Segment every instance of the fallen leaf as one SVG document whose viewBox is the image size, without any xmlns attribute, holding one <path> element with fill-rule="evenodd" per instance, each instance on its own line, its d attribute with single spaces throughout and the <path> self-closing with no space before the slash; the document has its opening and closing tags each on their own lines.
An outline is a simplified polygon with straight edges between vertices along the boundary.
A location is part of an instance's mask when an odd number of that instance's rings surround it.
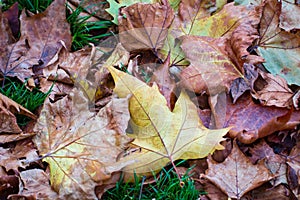
<svg viewBox="0 0 300 200">
<path fill-rule="evenodd" d="M 251 162 L 239 149 L 235 141 L 233 147 L 231 154 L 226 158 L 224 162 L 218 163 L 211 159 L 212 158 L 208 159 L 208 164 L 209 166 L 204 177 L 208 179 L 220 188 L 223 192 L 227 194 L 229 198 L 235 198 L 240 199 L 243 195 L 273 178 L 268 169 L 264 166 L 263 162 L 258 162 L 258 164 L 254 165 Z"/>
<path fill-rule="evenodd" d="M 288 84 L 293 84 L 300 85 L 299 77 L 300 75 L 300 71 L 299 67 L 300 59 L 299 55 L 300 53 L 300 31 L 296 30 L 294 33 L 290 33 L 283 30 L 279 28 L 279 21 L 281 6 L 281 2 L 274 0 L 267 0 L 263 5 L 263 12 L 262 17 L 260 23 L 260 27 L 259 31 L 261 36 L 257 44 L 257 53 L 267 61 L 264 64 L 264 65 L 268 71 L 275 75 L 279 75 L 287 80 Z"/>
<path fill-rule="evenodd" d="M 1 175 L 0 178 L 0 198 L 3 199 L 10 199 L 7 197 L 11 194 L 15 194 L 18 193 L 19 187 L 20 182 L 18 177 L 15 175 Z"/>
<path fill-rule="evenodd" d="M 20 29 L 19 25 L 20 25 L 18 17 L 19 11 L 18 6 L 18 2 L 17 2 L 13 4 L 8 10 L 3 13 L 4 17 L 6 17 L 8 21 L 9 26 L 14 37 L 14 38 L 18 38 L 19 30 Z M 7 42 L 5 39 L 4 42 Z M 4 30 L 3 28 L 2 30 Z"/>
<path fill-rule="evenodd" d="M 119 9 L 126 6 L 129 6 L 136 3 L 154 3 L 157 1 L 149 0 L 120 0 L 117 2 L 114 0 L 107 0 L 110 6 L 109 8 L 105 9 L 107 13 L 109 13 L 114 19 L 112 20 L 113 24 L 114 22 L 117 26 L 118 24 Z M 124 17 L 126 17 L 125 15 Z"/>
<path fill-rule="evenodd" d="M 148 4 L 138 3 L 121 9 L 119 19 L 119 33 L 120 41 L 125 48 L 129 51 L 138 50 L 151 50 L 156 51 L 163 46 L 165 38 L 167 37 L 168 29 L 173 21 L 174 15 L 173 11 L 168 2 L 164 2 L 167 4 L 158 4 L 160 3 Z"/>
<path fill-rule="evenodd" d="M 50 185 L 49 182 L 49 178 L 48 176 L 43 170 L 39 169 L 32 169 L 24 171 L 20 172 L 20 177 L 22 181 L 23 186 L 21 190 L 18 195 L 10 195 L 11 198 L 17 198 L 36 199 L 58 199 L 58 194 L 54 191 L 52 190 Z"/>
<path fill-rule="evenodd" d="M 300 29 L 300 23 L 299 25 L 300 17 L 300 7 L 294 2 L 296 1 L 283 1 L 282 0 L 280 18 L 279 16 L 280 22 L 279 27 L 285 30 L 286 31 L 290 31 L 294 29 Z M 299 4 L 299 2 L 297 3 Z"/>
<path fill-rule="evenodd" d="M 17 77 L 23 81 L 33 75 L 32 67 L 41 68 L 46 66 L 52 60 L 62 47 L 61 41 L 64 41 L 69 50 L 71 43 L 71 38 L 70 27 L 66 20 L 65 11 L 65 0 L 56 0 L 43 12 L 35 15 L 31 17 L 27 17 L 25 11 L 23 11 L 20 17 L 21 31 L 21 36 L 18 42 L 8 47 L 5 51 L 9 53 L 10 56 L 3 58 L 1 62 L 1 72 L 3 76 Z"/>
<path fill-rule="evenodd" d="M 34 147 L 33 143 L 29 140 L 24 140 L 16 143 L 16 146 L 13 148 L 3 149 L 5 148 L 0 147 L 0 164 L 6 171 L 13 170 L 18 171 L 19 167 L 24 169 L 29 166 L 29 162 L 26 162 L 26 160 L 38 160 L 38 156 L 37 151 Z"/>
<path fill-rule="evenodd" d="M 273 149 L 263 140 L 259 140 L 261 141 L 252 148 L 249 148 L 249 152 L 252 156 L 250 158 L 253 164 L 260 160 L 264 159 L 265 166 L 268 168 L 272 175 L 274 175 L 274 179 L 269 182 L 274 186 L 274 187 L 279 185 L 280 184 L 288 184 L 287 181 L 287 166 L 283 157 L 279 155 L 274 153 Z"/>
<path fill-rule="evenodd" d="M 55 191 L 59 193 L 59 197 L 63 199 L 67 198 L 74 199 L 97 199 L 94 190 L 95 186 L 110 178 L 112 172 L 117 171 L 124 166 L 122 165 L 111 167 L 116 161 L 118 155 L 122 152 L 124 147 L 130 140 L 122 130 L 126 129 L 129 118 L 127 99 L 114 99 L 96 114 L 96 115 L 88 110 L 88 101 L 80 90 L 74 90 L 71 94 L 52 104 L 48 100 L 44 106 L 34 130 L 37 135 L 34 140 L 42 159 L 49 164 L 50 170 L 50 179 L 51 185 Z"/>
<path fill-rule="evenodd" d="M 181 47 L 185 54 L 187 60 L 191 63 L 189 67 L 185 68 L 181 73 L 181 77 L 182 85 L 192 91 L 196 93 L 200 93 L 206 91 L 212 95 L 221 92 L 219 91 L 229 90 L 230 85 L 233 81 L 235 79 L 243 76 L 239 70 L 231 61 L 226 52 L 222 49 L 218 49 L 218 39 L 216 40 L 208 37 L 192 36 L 183 36 L 182 41 Z"/>
<path fill-rule="evenodd" d="M 244 196 L 241 200 L 246 200 L 250 199 L 257 200 L 289 200 L 296 199 L 290 190 L 284 185 L 279 185 L 275 187 L 274 187 L 269 184 L 264 184 L 262 186 L 251 191 L 245 195 Z"/>
<path fill-rule="evenodd" d="M 168 109 L 166 99 L 160 93 L 155 83 L 152 87 L 147 86 L 145 83 L 130 75 L 113 68 L 114 67 L 108 67 L 114 79 L 116 85 L 114 91 L 120 98 L 128 95 L 132 95 L 129 102 L 129 108 L 131 115 L 130 125 L 133 133 L 129 135 L 135 139 L 132 143 L 138 150 L 130 153 L 119 161 L 121 162 L 134 161 L 134 163 L 127 165 L 123 170 L 132 178 L 133 173 L 142 174 L 147 174 L 158 171 L 168 163 L 173 162 L 178 159 L 193 159 L 206 157 L 209 153 L 213 153 L 216 149 L 223 149 L 223 145 L 218 144 L 223 140 L 223 136 L 228 132 L 229 128 L 214 130 L 210 130 L 204 127 L 198 116 L 196 107 L 191 101 L 185 92 L 182 92 L 178 99 L 172 112 Z"/>
<path fill-rule="evenodd" d="M 253 87 L 254 91 L 251 93 L 254 98 L 259 100 L 262 105 L 270 106 L 283 107 L 290 107 L 292 104 L 292 98 L 294 94 L 289 88 L 285 79 L 279 76 L 275 76 L 269 73 L 266 73 L 260 70 L 258 70 L 259 74 L 259 76 L 255 82 Z M 256 86 L 259 85 L 258 87 Z"/>
<path fill-rule="evenodd" d="M 155 82 L 158 86 L 160 91 L 163 95 L 167 101 L 167 104 L 170 110 L 173 110 L 174 106 L 176 100 L 175 91 L 176 86 L 174 78 L 171 77 L 169 72 L 170 60 L 170 56 L 169 56 L 166 61 L 157 68 L 154 72 L 151 78 L 150 83 L 154 83 Z"/>
<path fill-rule="evenodd" d="M 260 138 L 264 137 L 273 133 L 277 131 L 283 130 L 294 129 L 300 122 L 299 111 L 292 111 L 286 108 L 268 107 L 262 106 L 253 102 L 249 94 L 244 94 L 235 104 L 231 103 L 231 99 L 227 96 L 226 115 L 226 119 L 223 125 L 225 127 L 231 126 L 232 128 L 229 132 L 230 137 L 238 137 L 239 140 L 244 143 L 251 143 Z M 216 118 L 219 116 L 213 116 Z"/>
<path fill-rule="evenodd" d="M 16 119 L 15 114 L 18 114 L 26 116 L 31 118 L 35 120 L 36 116 L 28 110 L 19 104 L 7 97 L 0 93 L 0 133 L 21 133 L 22 131 L 18 125 Z"/>
</svg>

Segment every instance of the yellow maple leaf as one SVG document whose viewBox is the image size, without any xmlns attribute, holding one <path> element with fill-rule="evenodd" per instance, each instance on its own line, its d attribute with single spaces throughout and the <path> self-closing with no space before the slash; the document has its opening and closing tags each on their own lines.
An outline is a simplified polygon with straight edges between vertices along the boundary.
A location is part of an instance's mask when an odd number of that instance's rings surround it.
<svg viewBox="0 0 300 200">
<path fill-rule="evenodd" d="M 220 150 L 225 148 L 219 143 L 224 140 L 223 136 L 228 132 L 229 128 L 214 130 L 207 129 L 202 123 L 197 113 L 197 108 L 183 90 L 176 103 L 173 112 L 168 109 L 166 100 L 160 93 L 158 88 L 155 84 L 151 87 L 134 77 L 118 70 L 112 67 L 108 68 L 112 75 L 116 85 L 114 91 L 120 97 L 125 97 L 128 95 L 132 95 L 129 101 L 129 109 L 131 116 L 130 124 L 133 131 L 132 137 L 136 139 L 132 143 L 142 151 L 135 151 L 122 158 L 119 162 L 127 162 L 132 159 L 134 162 L 126 166 L 123 170 L 129 174 L 134 172 L 138 174 L 145 174 L 158 171 L 168 163 L 180 159 L 195 159 L 205 157 L 216 150 Z"/>
</svg>

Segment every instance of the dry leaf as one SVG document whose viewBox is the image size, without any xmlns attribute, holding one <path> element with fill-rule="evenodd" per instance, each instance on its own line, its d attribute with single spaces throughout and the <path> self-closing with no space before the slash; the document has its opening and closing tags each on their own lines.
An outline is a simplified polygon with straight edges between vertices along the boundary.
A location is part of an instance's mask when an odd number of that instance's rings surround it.
<svg viewBox="0 0 300 200">
<path fill-rule="evenodd" d="M 243 195 L 273 178 L 268 169 L 264 165 L 262 161 L 255 165 L 254 166 L 251 162 L 239 149 L 235 141 L 231 154 L 222 163 L 218 163 L 211 159 L 208 159 L 208 164 L 209 166 L 205 176 L 204 177 L 208 179 L 215 184 L 225 193 L 231 198 L 235 198 L 240 199 Z"/>
<path fill-rule="evenodd" d="M 274 187 L 270 185 L 266 184 L 264 184 L 264 185 L 258 188 L 251 191 L 241 198 L 241 200 L 250 200 L 248 199 L 255 200 L 296 200 L 292 193 L 285 185 L 281 185 Z"/>
<path fill-rule="evenodd" d="M 48 100 L 45 104 L 35 128 L 36 136 L 34 140 L 42 157 L 50 166 L 50 179 L 52 188 L 59 193 L 60 198 L 81 199 L 97 199 L 94 190 L 95 186 L 110 178 L 112 172 L 117 171 L 124 166 L 120 166 L 111 167 L 116 161 L 118 155 L 122 152 L 124 147 L 130 140 L 122 131 L 126 128 L 129 118 L 127 99 L 114 99 L 96 115 L 88 110 L 88 101 L 84 96 L 82 91 L 74 90 L 70 95 L 52 104 Z"/>
<path fill-rule="evenodd" d="M 132 95 L 129 102 L 129 108 L 131 115 L 130 125 L 133 131 L 130 135 L 136 139 L 132 143 L 138 148 L 125 157 L 120 160 L 120 162 L 133 161 L 135 163 L 127 165 L 123 170 L 129 174 L 132 178 L 134 172 L 138 174 L 150 174 L 159 170 L 169 162 L 173 162 L 178 159 L 193 159 L 206 157 L 209 153 L 213 153 L 217 149 L 223 149 L 223 146 L 218 143 L 225 139 L 221 138 L 228 132 L 229 128 L 214 130 L 210 130 L 204 127 L 198 116 L 196 107 L 191 101 L 185 92 L 182 92 L 178 99 L 172 112 L 168 109 L 166 99 L 160 93 L 156 85 L 150 87 L 133 76 L 117 70 L 112 67 L 108 67 L 114 79 L 116 87 L 114 91 L 120 98 L 128 95 Z"/>
<path fill-rule="evenodd" d="M 5 96 L 0 93 L 0 133 L 21 133 L 22 131 L 18 126 L 16 118 L 14 114 L 20 114 L 31 118 L 35 120 L 36 116 L 28 110 L 14 101 Z"/>
<path fill-rule="evenodd" d="M 24 168 L 29 166 L 29 162 L 25 162 L 28 160 L 37 160 L 38 158 L 37 150 L 34 147 L 33 143 L 29 140 L 24 140 L 16 143 L 16 146 L 13 148 L 5 149 L 1 147 L 0 148 L 0 164 L 6 171 L 13 170 L 18 171 L 18 168 Z"/>
<path fill-rule="evenodd" d="M 122 44 L 128 51 L 139 50 L 153 50 L 155 51 L 163 46 L 163 44 L 168 32 L 168 28 L 171 24 L 174 17 L 173 11 L 167 1 L 167 4 L 160 5 L 159 3 L 149 4 L 139 3 L 126 7 L 122 9 L 118 18 L 119 22 L 119 32 L 120 40 Z"/>
<path fill-rule="evenodd" d="M 163 95 L 167 101 L 167 104 L 171 111 L 172 110 L 173 110 L 175 103 L 176 100 L 175 91 L 176 86 L 174 78 L 171 77 L 169 71 L 170 61 L 170 57 L 169 55 L 163 64 L 162 64 L 154 71 L 150 81 L 150 83 L 154 83 L 155 82 L 158 86 L 160 91 Z"/>
<path fill-rule="evenodd" d="M 20 173 L 20 177 L 22 181 L 23 185 L 22 190 L 18 192 L 20 193 L 17 195 L 10 195 L 11 198 L 15 198 L 20 199 L 24 198 L 27 199 L 58 199 L 58 194 L 54 191 L 52 190 L 50 185 L 49 182 L 49 178 L 47 174 L 42 170 L 38 169 L 31 169 L 29 170 L 23 171 Z"/>
<path fill-rule="evenodd" d="M 300 78 L 299 80 L 300 72 L 299 66 L 300 60 L 300 31 L 298 30 L 292 33 L 286 32 L 279 28 L 279 18 L 281 11 L 281 2 L 274 0 L 266 0 L 264 4 L 262 4 L 263 8 L 263 14 L 261 18 L 259 31 L 261 36 L 257 44 L 257 53 L 267 61 L 264 65 L 268 71 L 275 75 L 279 75 L 287 80 L 288 84 L 293 84 L 300 85 Z"/>
<path fill-rule="evenodd" d="M 263 140 L 262 140 L 252 148 L 249 149 L 251 156 L 250 158 L 253 164 L 260 160 L 264 159 L 265 166 L 268 168 L 271 173 L 275 177 L 271 182 L 270 180 L 271 183 L 274 187 L 280 184 L 288 184 L 287 181 L 287 166 L 283 157 L 279 155 L 274 153 L 273 149 Z"/>
<path fill-rule="evenodd" d="M 224 50 L 218 48 L 218 40 L 206 37 L 188 36 L 184 36 L 181 47 L 185 54 L 187 59 L 191 64 L 188 68 L 184 69 L 181 73 L 181 79 L 183 86 L 194 92 L 199 93 L 206 91 L 213 95 L 218 93 L 227 89 L 228 90 L 233 80 L 243 75 L 241 73 L 231 61 L 227 54 Z"/>
<path fill-rule="evenodd" d="M 300 22 L 299 24 L 300 18 L 300 12 L 299 1 L 297 6 L 296 1 L 281 1 L 281 9 L 280 18 L 279 16 L 280 22 L 279 27 L 285 30 L 286 31 L 290 31 L 294 29 L 300 29 Z"/>
<path fill-rule="evenodd" d="M 19 40 L 16 44 L 8 46 L 6 50 L 10 55 L 9 57 L 5 57 L 1 64 L 1 72 L 4 76 L 17 77 L 23 81 L 27 78 L 33 76 L 32 68 L 35 64 L 35 68 L 45 67 L 55 56 L 62 46 L 61 41 L 63 41 L 69 49 L 71 45 L 71 40 L 70 27 L 66 20 L 65 9 L 65 0 L 56 0 L 42 13 L 37 14 L 31 17 L 27 17 L 25 11 L 23 11 L 20 17 L 21 29 L 21 36 Z"/>
<path fill-rule="evenodd" d="M 261 103 L 263 105 L 269 106 L 284 107 L 290 107 L 292 104 L 292 98 L 294 93 L 289 88 L 285 79 L 277 75 L 277 76 L 271 75 L 273 74 L 266 73 L 260 70 L 258 70 L 259 74 L 261 78 L 258 78 L 254 83 L 254 92 L 251 93 L 254 98 L 258 99 Z M 262 78 L 263 80 L 260 79 Z"/>
</svg>

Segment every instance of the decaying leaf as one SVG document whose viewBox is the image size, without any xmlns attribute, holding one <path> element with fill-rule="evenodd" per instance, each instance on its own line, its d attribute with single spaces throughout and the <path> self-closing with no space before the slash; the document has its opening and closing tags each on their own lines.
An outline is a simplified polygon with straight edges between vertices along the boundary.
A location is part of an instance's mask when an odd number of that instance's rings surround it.
<svg viewBox="0 0 300 200">
<path fill-rule="evenodd" d="M 74 90 L 70 95 L 52 104 L 48 100 L 45 104 L 34 130 L 37 134 L 34 140 L 42 157 L 50 166 L 50 179 L 51 185 L 55 191 L 59 193 L 60 198 L 81 199 L 96 199 L 94 192 L 94 187 L 109 178 L 112 172 L 117 171 L 124 166 L 120 166 L 111 167 L 116 161 L 118 154 L 122 152 L 124 147 L 130 140 L 124 133 L 120 131 L 125 129 L 129 120 L 128 105 L 127 99 L 115 99 L 102 109 L 96 115 L 88 110 L 88 101 L 82 91 Z"/>
<path fill-rule="evenodd" d="M 32 67 L 45 67 L 55 56 L 62 46 L 61 41 L 63 41 L 69 49 L 71 45 L 71 40 L 70 27 L 66 20 L 65 9 L 65 0 L 56 0 L 42 13 L 37 14 L 31 17 L 27 17 L 25 11 L 23 11 L 20 17 L 21 29 L 21 36 L 18 42 L 3 49 L 11 55 L 3 58 L 2 59 L 0 70 L 3 76 L 17 77 L 23 81 L 27 78 L 33 75 Z"/>
<path fill-rule="evenodd" d="M 19 141 L 14 148 L 6 149 L 5 149 L 1 147 L 0 150 L 0 164 L 4 169 L 5 167 L 6 171 L 13 170 L 17 171 L 19 167 L 24 168 L 28 166 L 30 164 L 25 160 L 36 160 L 38 159 L 38 155 L 36 150 L 34 147 L 33 143 L 29 140 L 22 140 L 24 141 Z"/>
<path fill-rule="evenodd" d="M 259 70 L 258 69 L 260 77 L 254 82 L 255 85 L 253 86 L 254 92 L 251 93 L 254 98 L 258 99 L 261 103 L 263 105 L 269 106 L 284 107 L 290 107 L 292 104 L 292 98 L 294 94 L 289 88 L 285 79 L 279 76 L 275 76 L 271 74 L 263 72 Z"/>
<path fill-rule="evenodd" d="M 256 200 L 289 200 L 296 199 L 295 197 L 289 189 L 289 188 L 282 184 L 275 187 L 274 187 L 269 184 L 264 184 L 264 185 L 251 191 L 242 197 L 241 200 L 255 199 Z"/>
<path fill-rule="evenodd" d="M 296 1 L 281 1 L 281 7 L 280 22 L 279 27 L 285 30 L 286 31 L 290 31 L 294 29 L 300 29 L 300 22 L 299 24 L 300 18 L 300 7 L 294 2 Z M 297 3 L 299 4 L 299 2 Z"/>
<path fill-rule="evenodd" d="M 267 61 L 264 64 L 268 71 L 275 75 L 279 75 L 287 80 L 288 84 L 293 84 L 300 85 L 300 70 L 299 66 L 300 60 L 299 53 L 300 55 L 300 31 L 296 30 L 294 33 L 290 33 L 283 30 L 279 28 L 279 19 L 281 7 L 281 2 L 274 0 L 266 0 L 263 5 L 263 12 L 262 17 L 260 23 L 260 27 L 259 31 L 261 36 L 258 42 L 257 53 Z"/>
<path fill-rule="evenodd" d="M 20 114 L 31 118 L 35 120 L 36 116 L 28 110 L 14 101 L 12 100 L 0 93 L 0 133 L 21 133 L 22 131 L 18 126 L 16 118 L 14 114 Z"/>
<path fill-rule="evenodd" d="M 228 90 L 233 80 L 237 78 L 242 76 L 242 75 L 238 68 L 232 63 L 227 54 L 224 50 L 218 48 L 218 40 L 213 39 L 208 37 L 192 36 L 184 36 L 181 47 L 186 55 L 186 59 L 192 64 L 181 72 L 181 79 L 183 86 L 194 92 L 199 93 L 206 91 L 213 95 L 218 93 L 221 91 Z"/>
<path fill-rule="evenodd" d="M 158 85 L 160 91 L 163 95 L 167 101 L 167 104 L 171 111 L 174 107 L 174 106 L 176 98 L 175 93 L 175 88 L 176 86 L 174 78 L 171 77 L 169 72 L 170 60 L 170 56 L 168 56 L 166 61 L 155 70 L 152 77 L 151 78 L 150 82 L 155 83 Z"/>
<path fill-rule="evenodd" d="M 270 173 L 268 169 L 264 165 L 262 161 L 255 165 L 254 166 L 251 162 L 239 149 L 239 148 L 235 142 L 231 153 L 224 162 L 218 163 L 210 158 L 208 161 L 209 166 L 204 177 L 208 179 L 215 184 L 225 193 L 231 198 L 235 198 L 239 199 L 245 194 L 253 189 L 258 187 L 264 183 L 272 179 L 273 177 Z M 224 169 L 229 169 L 231 170 L 224 171 Z"/>
<path fill-rule="evenodd" d="M 163 46 L 164 41 L 167 36 L 169 26 L 170 26 L 174 17 L 173 11 L 167 1 L 165 4 L 153 3 L 155 4 L 147 4 L 139 3 L 123 8 L 118 19 L 119 21 L 119 32 L 120 40 L 122 44 L 128 51 L 139 50 L 153 50 L 155 51 Z"/>
<path fill-rule="evenodd" d="M 264 159 L 265 166 L 268 168 L 272 175 L 274 175 L 274 179 L 270 182 L 274 187 L 280 184 L 287 184 L 287 166 L 283 157 L 279 155 L 274 153 L 273 149 L 263 140 L 262 140 L 252 148 L 248 149 L 251 155 L 250 160 L 251 160 L 253 164 L 260 160 Z"/>
<path fill-rule="evenodd" d="M 268 107 L 262 106 L 253 102 L 249 94 L 244 94 L 234 105 L 228 97 L 226 108 L 226 119 L 223 127 L 231 126 L 232 128 L 229 132 L 230 137 L 238 137 L 239 140 L 244 143 L 251 143 L 260 138 L 264 137 L 273 133 L 280 130 L 293 129 L 300 123 L 300 111 L 292 111 L 286 108 Z M 216 118 L 219 116 L 215 116 Z"/>
<path fill-rule="evenodd" d="M 107 0 L 110 6 L 109 8 L 105 9 L 114 19 L 112 20 L 113 24 L 114 22 L 117 26 L 118 24 L 119 9 L 122 7 L 129 6 L 136 3 L 154 3 L 157 1 L 149 0 L 119 0 L 118 3 L 114 0 Z M 122 16 L 125 17 L 127 16 Z"/>
<path fill-rule="evenodd" d="M 58 199 L 58 194 L 54 191 L 52 190 L 50 185 L 49 182 L 49 177 L 43 170 L 37 169 L 29 169 L 31 170 L 27 170 L 20 173 L 20 177 L 22 181 L 23 185 L 24 184 L 22 188 L 23 188 L 19 193 L 18 195 L 11 195 L 12 198 L 16 198 L 18 199 L 22 198 L 29 199 Z"/>
<path fill-rule="evenodd" d="M 210 130 L 204 127 L 198 116 L 196 107 L 191 101 L 186 93 L 182 92 L 178 99 L 172 112 L 168 109 L 166 99 L 160 93 L 156 85 L 150 87 L 141 81 L 130 75 L 115 69 L 112 67 L 108 67 L 114 79 L 116 86 L 114 91 L 120 98 L 128 95 L 132 95 L 129 102 L 129 108 L 131 115 L 130 125 L 133 132 L 131 135 L 135 139 L 133 143 L 138 149 L 141 148 L 141 151 L 134 151 L 120 160 L 121 163 L 127 161 L 134 161 L 134 163 L 126 166 L 123 170 L 132 176 L 134 172 L 138 174 L 151 174 L 151 171 L 156 172 L 166 165 L 169 162 L 173 162 L 178 159 L 191 159 L 202 158 L 213 152 L 217 149 L 223 149 L 223 146 L 218 143 L 225 139 L 221 138 L 228 132 L 228 128 L 216 130 Z"/>
</svg>

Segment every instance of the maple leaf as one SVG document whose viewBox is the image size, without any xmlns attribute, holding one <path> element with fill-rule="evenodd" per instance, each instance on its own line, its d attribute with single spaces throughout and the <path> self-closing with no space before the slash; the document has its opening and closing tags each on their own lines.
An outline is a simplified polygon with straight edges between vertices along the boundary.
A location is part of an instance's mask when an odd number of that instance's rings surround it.
<svg viewBox="0 0 300 200">
<path fill-rule="evenodd" d="M 197 93 L 201 93 L 203 90 L 207 91 L 211 94 L 215 94 L 225 89 L 228 89 L 233 80 L 239 77 L 243 77 L 241 73 L 231 61 L 227 54 L 227 52 L 223 49 L 218 48 L 218 39 L 213 39 L 208 37 L 192 36 L 183 36 L 182 41 L 181 47 L 186 55 L 186 59 L 191 63 L 189 67 L 185 68 L 181 73 L 182 84 L 188 89 Z"/>
<path fill-rule="evenodd" d="M 254 166 L 251 162 L 239 149 L 235 141 L 234 143 L 232 151 L 228 157 L 222 163 L 218 163 L 210 158 L 211 159 L 207 159 L 208 163 L 208 169 L 203 177 L 207 178 L 221 189 L 225 193 L 231 198 L 235 198 L 239 199 L 245 194 L 255 188 L 272 179 L 273 177 L 265 166 L 263 162 L 260 162 Z M 224 169 L 230 169 L 225 172 L 224 173 Z"/>
<path fill-rule="evenodd" d="M 117 2 L 114 0 L 107 0 L 110 6 L 109 8 L 105 9 L 113 18 L 112 22 L 118 25 L 119 8 L 120 9 L 122 7 L 129 6 L 136 3 L 153 3 L 157 1 L 153 0 L 120 0 Z M 122 16 L 125 17 L 127 16 Z"/>
<path fill-rule="evenodd" d="M 133 133 L 129 134 L 136 139 L 131 143 L 143 150 L 140 152 L 134 152 L 121 159 L 120 162 L 134 161 L 134 163 L 126 166 L 123 170 L 129 174 L 135 173 L 140 174 L 148 174 L 152 171 L 157 172 L 169 162 L 173 163 L 176 159 L 193 159 L 206 157 L 209 153 L 213 153 L 217 149 L 223 149 L 223 146 L 218 143 L 225 139 L 221 138 L 228 132 L 229 128 L 214 130 L 210 130 L 204 127 L 198 116 L 196 107 L 191 101 L 186 93 L 182 92 L 178 99 L 172 112 L 168 109 L 166 99 L 160 93 L 157 86 L 155 84 L 151 87 L 134 77 L 111 67 L 108 68 L 114 79 L 116 85 L 114 91 L 120 98 L 128 95 L 132 95 L 129 102 L 129 108 L 131 115 L 130 123 Z"/>
<path fill-rule="evenodd" d="M 60 41 L 64 41 L 65 44 L 69 49 L 71 45 L 71 37 L 69 24 L 67 23 L 65 13 L 65 0 L 56 0 L 42 13 L 37 14 L 31 17 L 27 17 L 25 11 L 23 11 L 20 17 L 21 31 L 21 36 L 18 42 L 7 47 L 2 45 L 0 50 L 10 56 L 1 57 L 0 62 L 1 66 L 0 69 L 3 76 L 17 77 L 23 81 L 27 78 L 33 76 L 32 68 L 35 64 L 35 68 L 44 67 L 53 59 L 57 59 L 55 56 L 62 46 Z"/>
<path fill-rule="evenodd" d="M 173 11 L 167 1 L 166 4 L 161 4 L 157 3 L 153 4 L 147 4 L 139 3 L 123 8 L 119 17 L 119 32 L 120 40 L 122 44 L 128 51 L 137 50 L 146 50 L 150 49 L 155 51 L 163 46 L 163 44 L 168 32 L 168 28 L 171 24 L 173 20 L 174 16 Z M 125 14 L 126 18 L 123 17 Z"/>
<path fill-rule="evenodd" d="M 235 104 L 231 103 L 230 97 L 227 95 L 226 108 L 226 118 L 221 126 L 222 127 L 232 126 L 232 129 L 228 132 L 231 138 L 238 137 L 239 140 L 244 143 L 251 143 L 260 138 L 264 137 L 273 133 L 280 130 L 285 130 L 294 129 L 300 122 L 300 111 L 292 111 L 288 109 L 284 108 L 280 108 L 272 106 L 268 107 L 256 104 L 252 101 L 250 94 L 244 94 Z M 217 118 L 220 116 L 215 116 L 213 117 Z"/>
<path fill-rule="evenodd" d="M 300 61 L 299 57 L 300 51 L 300 33 L 298 29 L 293 33 L 287 32 L 279 28 L 279 20 L 281 7 L 281 3 L 275 0 L 267 0 L 263 5 L 263 12 L 260 23 L 260 27 L 259 31 L 261 36 L 257 44 L 257 53 L 267 61 L 264 65 L 268 71 L 275 75 L 279 75 L 287 80 L 288 84 L 293 84 L 300 85 L 299 77 L 300 73 L 299 65 Z"/>
<path fill-rule="evenodd" d="M 271 74 L 263 72 L 260 70 L 258 70 L 261 78 L 257 79 L 254 84 L 257 85 L 262 86 L 259 88 L 254 86 L 255 90 L 251 93 L 253 97 L 260 100 L 261 104 L 269 106 L 285 107 L 289 107 L 291 104 L 294 93 L 289 89 L 285 79 L 279 76 L 275 76 Z M 262 78 L 263 80 L 260 79 Z"/>
<path fill-rule="evenodd" d="M 34 130 L 36 134 L 34 141 L 43 160 L 49 164 L 50 170 L 50 179 L 51 185 L 55 191 L 59 193 L 60 198 L 81 199 L 96 199 L 94 188 L 97 183 L 101 184 L 110 178 L 112 172 L 117 171 L 124 166 L 120 165 L 113 167 L 109 166 L 116 162 L 118 154 L 122 152 L 124 147 L 131 139 L 126 136 L 124 131 L 127 126 L 129 116 L 127 99 L 115 99 L 99 111 L 96 115 L 88 110 L 88 101 L 82 91 L 74 90 L 71 94 L 52 104 L 48 100 L 44 105 L 43 109 Z"/>
</svg>

